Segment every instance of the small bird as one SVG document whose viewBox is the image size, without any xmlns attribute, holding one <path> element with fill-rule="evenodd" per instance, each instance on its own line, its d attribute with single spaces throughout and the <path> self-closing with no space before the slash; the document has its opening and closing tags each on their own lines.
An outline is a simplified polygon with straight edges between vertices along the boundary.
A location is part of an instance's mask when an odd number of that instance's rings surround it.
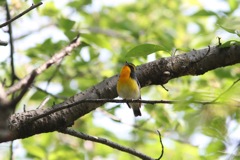
<svg viewBox="0 0 240 160">
<path fill-rule="evenodd" d="M 141 97 L 140 88 L 141 88 L 135 73 L 136 69 L 135 65 L 131 63 L 126 62 L 121 71 L 119 77 L 117 84 L 117 91 L 118 95 L 124 99 L 141 99 Z M 140 116 L 141 116 L 140 107 L 141 107 L 141 103 L 127 103 L 128 107 L 133 109 L 133 114 L 134 112 L 135 117 Z"/>
</svg>

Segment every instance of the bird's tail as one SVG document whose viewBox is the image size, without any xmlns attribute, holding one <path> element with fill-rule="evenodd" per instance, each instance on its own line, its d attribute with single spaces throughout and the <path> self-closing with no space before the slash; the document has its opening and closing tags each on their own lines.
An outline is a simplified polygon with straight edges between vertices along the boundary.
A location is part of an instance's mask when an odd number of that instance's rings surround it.
<svg viewBox="0 0 240 160">
<path fill-rule="evenodd" d="M 133 112 L 135 117 L 140 116 L 141 116 L 141 113 L 140 108 L 133 108 Z"/>
<path fill-rule="evenodd" d="M 140 112 L 141 103 L 127 103 L 128 107 L 133 109 L 133 112 L 135 117 L 140 116 L 141 116 L 141 110 Z"/>
</svg>

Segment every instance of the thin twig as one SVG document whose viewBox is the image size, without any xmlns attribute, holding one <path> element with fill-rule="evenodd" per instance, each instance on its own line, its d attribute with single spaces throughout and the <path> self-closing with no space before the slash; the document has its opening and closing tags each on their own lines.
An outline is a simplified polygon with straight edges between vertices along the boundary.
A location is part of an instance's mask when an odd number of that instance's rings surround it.
<svg viewBox="0 0 240 160">
<path fill-rule="evenodd" d="M 157 160 L 159 160 L 163 157 L 164 151 L 164 145 L 163 145 L 160 131 L 157 130 L 159 136 L 159 140 L 161 145 L 162 150 L 160 155 L 159 158 L 155 159 Z"/>
<path fill-rule="evenodd" d="M 32 4 L 32 6 L 18 15 L 13 18 L 8 20 L 4 23 L 0 25 L 0 29 L 1 28 L 9 24 L 19 18 L 33 9 L 43 4 L 44 3 L 40 2 L 37 4 Z"/>
<path fill-rule="evenodd" d="M 97 110 L 104 114 L 104 115 L 108 117 L 112 120 L 116 122 L 122 123 L 123 124 L 122 120 L 116 116 L 112 114 L 101 108 L 97 108 Z"/>
<path fill-rule="evenodd" d="M 55 24 L 51 22 L 48 24 L 43 25 L 36 29 L 35 30 L 27 31 L 27 33 L 26 33 L 14 38 L 14 41 L 17 41 L 22 39 L 26 37 L 35 33 L 39 33 L 41 30 L 46 29 L 46 28 L 54 25 Z"/>
<path fill-rule="evenodd" d="M 168 92 L 168 89 L 163 85 L 161 85 L 164 90 Z"/>
<path fill-rule="evenodd" d="M 40 74 L 54 64 L 58 62 L 63 58 L 72 52 L 73 50 L 74 49 L 80 45 L 80 43 L 79 34 L 75 40 L 76 41 L 71 42 L 69 45 L 59 52 L 55 54 L 46 62 L 39 67 L 33 70 L 30 74 L 26 76 L 22 79 L 16 84 L 9 88 L 9 90 L 5 93 L 8 95 L 13 93 L 21 89 L 27 85 L 32 83 L 29 83 L 29 82 L 33 77 L 32 81 L 34 80 L 36 76 Z"/>
<path fill-rule="evenodd" d="M 50 83 L 56 75 L 57 74 L 59 69 L 61 66 L 63 59 L 61 59 L 58 63 L 55 69 L 55 70 L 48 80 L 47 79 L 46 89 L 46 91 Z"/>
<path fill-rule="evenodd" d="M 46 90 L 43 89 L 35 85 L 32 86 L 37 89 L 37 90 L 46 94 L 47 95 L 49 95 L 54 98 L 59 99 L 66 100 L 68 97 L 57 95 L 51 93 Z"/>
<path fill-rule="evenodd" d="M 23 108 L 23 112 L 26 112 L 26 105 L 24 103 Z"/>
<path fill-rule="evenodd" d="M 0 40 L 0 46 L 7 46 L 8 44 L 8 42 Z"/>
<path fill-rule="evenodd" d="M 141 124 L 140 125 L 138 124 L 132 124 L 124 122 L 119 118 L 116 116 L 112 114 L 101 108 L 98 108 L 99 112 L 100 111 L 106 116 L 115 122 L 125 125 L 129 126 L 135 129 L 143 131 L 148 133 L 155 134 L 156 132 L 152 130 L 145 128 L 141 127 L 145 124 L 148 119 Z"/>
<path fill-rule="evenodd" d="M 210 102 L 215 102 L 222 96 L 226 93 L 233 87 L 234 87 L 234 85 L 238 83 L 240 80 L 240 78 L 238 79 L 232 83 L 232 84 L 228 89 L 223 92 L 217 97 L 213 100 Z"/>
<path fill-rule="evenodd" d="M 218 46 L 221 46 L 222 45 L 221 41 L 221 37 L 217 37 L 218 41 Z"/>
<path fill-rule="evenodd" d="M 31 123 L 32 122 L 49 115 L 56 112 L 64 109 L 73 107 L 79 104 L 86 103 L 104 103 L 108 102 L 115 103 L 129 103 L 127 102 L 136 103 L 140 103 L 138 102 L 149 104 L 163 103 L 168 104 L 180 103 L 185 102 L 194 103 L 205 104 L 209 104 L 209 102 L 205 102 L 189 101 L 177 101 L 159 100 L 151 100 L 133 99 L 84 99 L 86 100 L 77 101 L 73 103 L 69 104 L 65 104 L 61 106 L 57 107 L 47 111 L 44 113 L 34 117 L 28 120 L 25 124 Z"/>
<path fill-rule="evenodd" d="M 139 125 L 140 124 L 135 125 L 137 124 L 132 124 L 123 122 L 121 119 L 114 115 L 113 115 L 105 110 L 104 110 L 100 108 L 97 109 L 100 111 L 109 118 L 118 123 L 129 126 L 133 128 L 138 130 L 139 131 L 143 131 L 147 133 L 153 134 L 157 134 L 156 133 L 154 130 L 152 130 L 145 128 L 142 127 L 144 123 L 147 123 L 145 122 L 151 119 L 147 119 L 146 121 Z M 190 143 L 186 141 L 178 139 L 172 139 L 177 142 L 186 144 L 190 145 Z M 160 138 L 160 143 L 162 143 L 161 146 L 162 144 L 162 149 L 163 147 L 164 149 L 162 141 Z M 198 146 L 195 146 L 191 144 L 192 146 L 196 147 Z"/>
<path fill-rule="evenodd" d="M 13 145 L 14 141 L 11 141 L 10 146 L 10 155 L 9 160 L 13 160 L 14 159 L 13 156 L 13 152 L 14 154 L 13 149 Z"/>
<path fill-rule="evenodd" d="M 37 108 L 37 109 L 41 108 L 49 101 L 50 97 L 49 96 L 45 98 L 40 104 Z"/>
<path fill-rule="evenodd" d="M 31 85 L 32 84 L 34 80 L 37 75 L 36 71 L 33 71 L 31 75 L 24 87 L 21 91 L 20 94 L 13 99 L 12 100 L 9 105 L 11 108 L 15 108 L 17 104 L 23 97 L 28 90 Z"/>
<path fill-rule="evenodd" d="M 11 101 L 9 105 L 11 108 L 15 108 L 15 107 L 17 104 L 22 98 L 28 90 L 29 88 L 32 84 L 36 77 L 36 76 L 40 74 L 51 66 L 56 63 L 70 53 L 72 50 L 80 45 L 80 41 L 79 36 L 78 34 L 77 38 L 73 39 L 76 41 L 72 41 L 68 46 L 58 53 L 57 53 L 50 58 L 52 59 L 50 59 L 38 68 L 33 70 L 31 74 L 28 75 L 21 80 L 16 84 L 11 87 L 6 93 L 8 95 L 15 92 L 20 89 L 23 88 L 18 96 Z"/>
<path fill-rule="evenodd" d="M 10 56 L 11 72 L 12 72 L 11 75 L 12 79 L 11 80 L 11 85 L 13 85 L 15 80 L 17 79 L 16 76 L 15 72 L 14 59 L 14 51 L 13 38 L 12 34 L 13 34 L 12 30 L 12 26 L 11 23 L 8 23 L 8 30 L 10 45 Z M 7 1 L 5 5 L 6 11 L 6 13 L 7 21 L 11 20 L 11 17 Z"/>
<path fill-rule="evenodd" d="M 108 146 L 119 150 L 130 154 L 145 160 L 152 160 L 154 159 L 150 157 L 131 148 L 130 148 L 123 146 L 111 141 L 104 138 L 92 136 L 86 134 L 81 132 L 78 132 L 69 128 L 68 128 L 58 131 L 65 134 L 73 135 L 72 136 L 80 138 L 85 140 L 89 140 L 95 142 L 103 144 Z"/>
</svg>

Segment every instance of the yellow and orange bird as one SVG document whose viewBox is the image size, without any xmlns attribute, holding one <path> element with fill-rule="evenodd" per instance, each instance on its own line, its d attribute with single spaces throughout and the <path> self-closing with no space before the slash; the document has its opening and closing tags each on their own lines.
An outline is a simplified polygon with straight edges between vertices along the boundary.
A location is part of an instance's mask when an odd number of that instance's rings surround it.
<svg viewBox="0 0 240 160">
<path fill-rule="evenodd" d="M 124 66 L 122 68 L 117 84 L 117 91 L 118 95 L 124 99 L 141 99 L 141 95 L 140 88 L 141 88 L 135 73 L 136 69 L 134 64 L 126 62 Z M 141 116 L 140 107 L 141 107 L 141 103 L 127 103 L 128 107 L 133 109 L 133 114 L 134 112 L 135 117 L 140 116 Z"/>
</svg>

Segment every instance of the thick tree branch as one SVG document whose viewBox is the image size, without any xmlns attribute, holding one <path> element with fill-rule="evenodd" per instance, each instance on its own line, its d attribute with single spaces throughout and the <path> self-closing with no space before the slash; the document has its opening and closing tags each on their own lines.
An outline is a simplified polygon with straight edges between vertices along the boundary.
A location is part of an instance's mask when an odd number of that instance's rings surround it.
<svg viewBox="0 0 240 160">
<path fill-rule="evenodd" d="M 0 29 L 1 28 L 11 23 L 22 16 L 27 13 L 33 9 L 38 7 L 39 6 L 43 4 L 44 3 L 40 2 L 37 4 L 32 4 L 32 6 L 18 15 L 13 18 L 8 20 L 4 23 L 0 25 Z"/>
<path fill-rule="evenodd" d="M 31 119 L 38 116 L 62 106 L 71 104 L 87 99 L 112 99 L 117 97 L 116 87 L 117 75 L 115 75 L 90 88 L 85 91 L 71 97 L 62 103 L 54 105 L 53 107 L 44 109 L 42 108 L 22 113 L 17 113 L 12 115 L 9 120 L 9 128 L 11 134 L 6 137 L 0 137 L 0 142 L 12 140 L 32 136 L 32 135 L 46 132 L 50 132 L 58 130 L 63 127 L 66 127 L 72 125 L 76 119 L 87 114 L 103 104 L 104 103 L 84 103 L 78 104 L 73 107 L 64 109 L 30 123 L 26 123 Z M 198 50 L 196 50 L 183 54 L 172 57 L 164 58 L 142 65 L 137 67 L 137 76 L 142 87 L 150 85 L 159 85 L 167 83 L 169 80 L 186 75 L 199 75 L 216 68 L 232 65 L 240 62 L 240 45 L 234 45 L 226 48 L 221 48 L 217 46 L 212 47 Z"/>
<path fill-rule="evenodd" d="M 65 129 L 59 131 L 61 132 L 62 132 L 62 133 L 71 135 L 75 137 L 81 138 L 82 139 L 91 141 L 103 144 L 119 150 L 130 154 L 145 160 L 154 160 L 154 159 L 133 149 L 131 148 L 125 147 L 118 144 L 114 142 L 108 140 L 104 138 L 91 136 L 83 133 L 82 132 L 78 132 L 73 130 L 69 128 Z M 162 143 L 161 144 L 162 146 Z"/>
<path fill-rule="evenodd" d="M 9 99 L 8 101 L 6 93 L 2 84 L 0 82 L 0 106 L 4 106 L 9 103 Z"/>
<path fill-rule="evenodd" d="M 0 99 L 5 99 L 4 103 L 0 103 L 0 139 L 4 138 L 11 139 L 11 131 L 9 130 L 7 125 L 9 125 L 7 121 L 12 111 L 11 108 L 14 108 L 19 101 L 20 101 L 27 91 L 33 82 L 37 75 L 41 74 L 44 71 L 54 64 L 58 62 L 63 58 L 68 55 L 71 51 L 80 45 L 80 40 L 78 35 L 77 38 L 74 40 L 66 47 L 61 51 L 60 52 L 55 54 L 52 58 L 38 68 L 34 70 L 28 75 L 17 83 L 11 87 L 10 87 L 8 91 L 4 91 L 3 87 L 0 88 Z M 15 97 L 11 102 L 6 99 L 8 95 L 9 95 L 13 93 L 21 89 L 21 91 L 19 95 Z"/>
</svg>

